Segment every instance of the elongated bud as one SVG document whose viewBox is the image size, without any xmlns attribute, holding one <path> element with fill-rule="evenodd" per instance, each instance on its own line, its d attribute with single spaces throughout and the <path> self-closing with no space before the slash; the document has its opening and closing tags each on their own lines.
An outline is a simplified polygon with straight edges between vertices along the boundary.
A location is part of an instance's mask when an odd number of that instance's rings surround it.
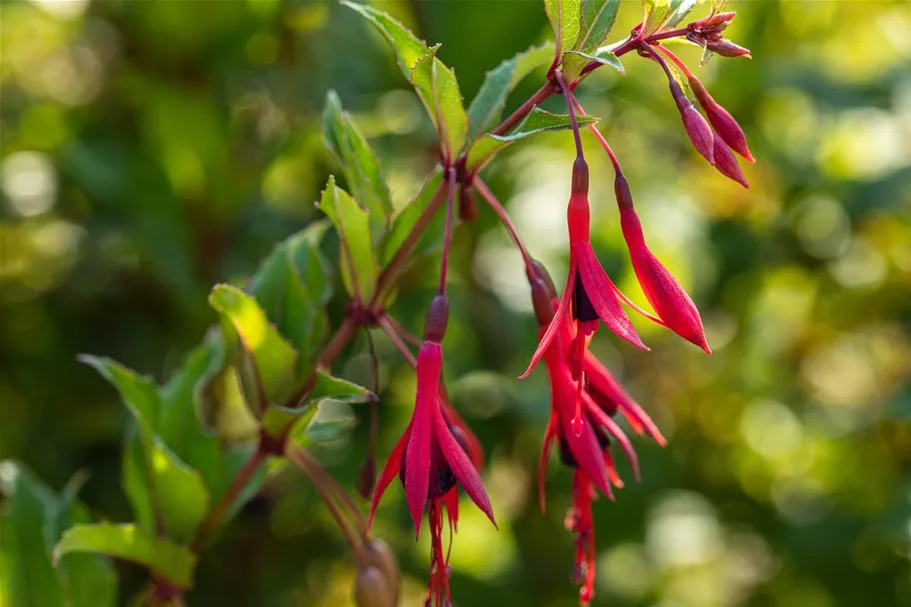
<svg viewBox="0 0 911 607">
<path fill-rule="evenodd" d="M 460 190 L 459 209 L 458 209 L 460 221 L 471 222 L 477 218 L 478 212 L 478 208 L 473 189 L 464 185 Z"/>
<path fill-rule="evenodd" d="M 533 261 L 534 275 L 529 278 L 531 290 L 533 306 L 538 323 L 540 327 L 545 327 L 549 325 L 555 313 L 555 306 L 557 302 L 557 296 L 556 289 L 550 276 L 542 264 L 537 261 Z"/>
<path fill-rule="evenodd" d="M 746 137 L 740 126 L 733 116 L 713 99 L 701 81 L 692 74 L 688 78 L 691 89 L 705 112 L 709 122 L 715 131 L 716 138 L 720 137 L 730 148 L 751 162 L 755 161 L 748 147 Z"/>
<path fill-rule="evenodd" d="M 726 143 L 722 141 L 720 137 L 716 137 L 714 141 L 714 149 L 715 167 L 721 173 L 732 180 L 740 184 L 745 188 L 749 188 L 749 184 L 744 175 L 733 153 Z"/>
<path fill-rule="evenodd" d="M 589 168 L 583 157 L 577 157 L 573 164 L 571 188 L 571 194 L 587 194 L 589 187 Z"/>
<path fill-rule="evenodd" d="M 400 569 L 396 559 L 392 551 L 386 542 L 376 537 L 365 542 L 363 550 L 363 557 L 366 564 L 379 569 L 383 573 L 393 598 L 393 605 L 397 605 L 399 600 L 401 585 L 401 578 Z"/>
<path fill-rule="evenodd" d="M 621 228 L 629 250 L 634 271 L 648 301 L 660 319 L 674 332 L 703 349 L 707 354 L 711 353 L 705 337 L 702 323 L 699 313 L 691 299 L 679 283 L 647 247 L 639 220 L 632 205 L 626 206 L 620 203 Z M 615 183 L 615 190 L 619 192 L 624 190 L 628 191 L 628 187 L 624 188 L 625 178 L 621 184 L 619 178 Z"/>
<path fill-rule="evenodd" d="M 721 56 L 728 57 L 736 57 L 745 56 L 751 59 L 751 55 L 749 50 L 734 43 L 726 39 L 714 40 L 710 38 L 705 41 L 706 48 Z"/>
<path fill-rule="evenodd" d="M 375 485 L 376 473 L 376 463 L 373 456 L 368 456 L 362 464 L 358 474 L 357 489 L 360 496 L 365 499 L 370 499 Z"/>
<path fill-rule="evenodd" d="M 731 11 L 729 12 L 718 13 L 700 21 L 695 22 L 690 26 L 694 26 L 703 31 L 711 30 L 719 32 L 727 27 L 732 20 L 736 17 L 736 12 Z"/>
<path fill-rule="evenodd" d="M 442 343 L 447 328 L 449 311 L 449 302 L 445 295 L 436 295 L 430 305 L 424 328 L 424 340 L 438 343 Z"/>
<path fill-rule="evenodd" d="M 378 567 L 368 566 L 360 570 L 355 581 L 354 594 L 355 602 L 358 607 L 394 607 L 396 603 L 388 581 L 382 571 Z"/>
<path fill-rule="evenodd" d="M 680 86 L 674 79 L 670 79 L 669 84 L 672 95 L 680 113 L 687 134 L 694 147 L 710 164 L 714 164 L 713 145 L 714 136 L 708 123 L 685 94 Z"/>
</svg>

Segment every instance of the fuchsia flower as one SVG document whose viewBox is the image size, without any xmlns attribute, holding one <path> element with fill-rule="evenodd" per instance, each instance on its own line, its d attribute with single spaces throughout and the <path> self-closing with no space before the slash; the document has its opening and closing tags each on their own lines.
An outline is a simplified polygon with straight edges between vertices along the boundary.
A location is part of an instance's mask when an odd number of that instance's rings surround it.
<svg viewBox="0 0 911 607">
<path fill-rule="evenodd" d="M 576 343 L 578 337 L 572 325 L 564 322 L 544 353 L 551 387 L 551 413 L 543 442 L 538 475 L 539 500 L 542 511 L 545 507 L 545 470 L 550 449 L 555 442 L 559 445 L 561 462 L 574 469 L 573 502 L 565 520 L 566 528 L 576 535 L 576 555 L 573 570 L 573 582 L 580 585 L 580 605 L 588 605 L 594 597 L 595 563 L 595 531 L 591 505 L 599 490 L 613 500 L 612 485 L 620 489 L 623 484 L 616 469 L 610 448 L 612 439 L 618 442 L 631 462 L 635 477 L 639 479 L 638 461 L 631 442 L 612 417 L 619 411 L 637 433 L 648 433 L 658 444 L 665 445 L 665 440 L 653 422 L 586 347 L 581 362 L 586 380 L 584 387 L 573 378 L 573 367 L 580 362 L 575 357 L 572 344 Z M 559 306 L 551 283 L 544 270 L 538 266 L 538 275 L 532 283 L 533 300 L 542 336 Z M 584 421 L 578 429 L 574 424 L 580 403 Z"/>
<path fill-rule="evenodd" d="M 588 200 L 588 167 L 583 158 L 578 157 L 573 166 L 572 189 L 567 211 L 570 247 L 570 264 L 566 283 L 558 309 L 541 337 L 538 347 L 527 369 L 521 378 L 525 378 L 544 355 L 550 344 L 565 325 L 574 324 L 577 330 L 579 345 L 584 336 L 592 335 L 599 327 L 599 320 L 616 334 L 638 348 L 647 350 L 615 294 L 616 288 L 597 259 L 590 241 L 590 210 Z M 578 380 L 581 369 L 575 364 L 573 377 Z M 581 354 L 582 348 L 576 345 L 576 353 Z"/>
<path fill-rule="evenodd" d="M 496 526 L 490 502 L 476 467 L 479 455 L 476 449 L 477 441 L 469 437 L 460 420 L 440 396 L 440 383 L 443 357 L 441 345 L 448 315 L 448 302 L 442 294 L 433 300 L 425 327 L 424 341 L 417 358 L 417 390 L 413 415 L 408 427 L 394 448 L 384 468 L 372 501 L 369 528 L 382 495 L 396 475 L 401 479 L 415 530 L 418 537 L 426 510 L 431 536 L 431 577 L 428 590 L 428 604 L 443 605 L 450 600 L 448 573 L 448 554 L 444 552 L 442 542 L 444 506 L 448 524 L 453 531 L 458 521 L 458 485 L 462 487 L 472 500 Z"/>
<path fill-rule="evenodd" d="M 648 301 L 663 324 L 682 337 L 703 349 L 707 354 L 711 354 L 704 332 L 703 325 L 698 310 L 687 293 L 674 277 L 647 247 L 639 219 L 635 211 L 627 180 L 618 169 L 615 180 L 615 192 L 621 220 L 621 228 L 629 250 L 634 271 Z"/>
</svg>

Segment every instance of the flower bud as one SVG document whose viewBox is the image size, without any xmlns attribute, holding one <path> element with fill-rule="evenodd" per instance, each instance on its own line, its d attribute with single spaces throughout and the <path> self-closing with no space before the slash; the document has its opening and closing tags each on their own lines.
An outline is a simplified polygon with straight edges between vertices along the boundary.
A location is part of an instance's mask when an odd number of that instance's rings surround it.
<svg viewBox="0 0 911 607">
<path fill-rule="evenodd" d="M 709 30 L 719 32 L 726 28 L 729 24 L 736 16 L 736 12 L 731 11 L 729 12 L 717 13 L 701 21 L 694 22 L 692 25 L 697 26 L 700 30 L 705 31 Z"/>
<path fill-rule="evenodd" d="M 424 340 L 438 343 L 442 343 L 446 330 L 448 322 L 449 306 L 448 300 L 445 295 L 440 294 L 434 297 L 430 305 L 424 328 Z"/>
<path fill-rule="evenodd" d="M 714 150 L 715 166 L 718 171 L 727 177 L 739 183 L 745 188 L 749 188 L 749 184 L 746 179 L 733 153 L 726 143 L 722 141 L 720 137 L 716 137 L 714 141 Z"/>
<path fill-rule="evenodd" d="M 366 566 L 360 570 L 355 581 L 354 594 L 355 604 L 359 607 L 394 607 L 396 603 L 396 598 L 390 589 L 388 581 L 383 573 L 378 567 Z"/>
<path fill-rule="evenodd" d="M 468 187 L 463 187 L 460 189 L 459 210 L 459 219 L 465 222 L 472 222 L 477 218 L 478 212 L 478 206 L 472 189 Z"/>
<path fill-rule="evenodd" d="M 681 87 L 675 80 L 670 79 L 670 89 L 675 102 L 681 115 L 685 129 L 690 140 L 694 147 L 710 164 L 714 164 L 713 145 L 714 136 L 708 123 L 684 93 Z"/>
<path fill-rule="evenodd" d="M 571 187 L 571 194 L 587 194 L 589 187 L 589 170 L 586 161 L 581 157 L 577 157 L 573 165 Z"/>
<path fill-rule="evenodd" d="M 707 49 L 725 57 L 735 57 L 744 56 L 751 58 L 749 50 L 734 43 L 726 39 L 714 40 L 710 38 L 706 40 L 705 45 Z"/>
<path fill-rule="evenodd" d="M 393 598 L 393 606 L 398 604 L 401 585 L 401 576 L 399 567 L 396 558 L 387 543 L 376 537 L 365 542 L 363 550 L 363 558 L 367 565 L 379 569 L 384 576 Z"/>
<path fill-rule="evenodd" d="M 538 261 L 533 261 L 534 275 L 529 276 L 533 307 L 538 323 L 540 327 L 547 327 L 550 323 L 555 313 L 555 309 L 557 304 L 557 295 L 555 287 L 551 279 L 545 268 Z"/>
<path fill-rule="evenodd" d="M 359 471 L 357 485 L 357 489 L 362 498 L 367 499 L 371 496 L 375 485 L 376 473 L 376 464 L 375 460 L 372 456 L 368 456 L 363 463 Z"/>
<path fill-rule="evenodd" d="M 729 147 L 749 161 L 754 163 L 754 158 L 750 152 L 744 132 L 732 115 L 728 112 L 713 99 L 701 81 L 691 74 L 689 78 L 690 87 L 705 112 L 709 122 L 715 130 L 716 138 L 720 137 Z"/>
</svg>

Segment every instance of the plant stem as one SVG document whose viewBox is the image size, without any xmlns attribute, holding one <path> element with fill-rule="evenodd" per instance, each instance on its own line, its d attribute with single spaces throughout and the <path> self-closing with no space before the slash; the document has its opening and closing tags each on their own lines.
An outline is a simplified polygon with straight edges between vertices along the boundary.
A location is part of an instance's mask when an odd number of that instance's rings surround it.
<svg viewBox="0 0 911 607">
<path fill-rule="evenodd" d="M 354 555 L 359 567 L 363 567 L 363 557 L 358 534 L 354 533 L 349 523 L 342 515 L 323 484 L 319 473 L 312 464 L 316 463 L 302 447 L 289 442 L 285 453 L 287 458 L 303 472 L 310 480 L 314 487 L 320 495 L 337 524 L 345 536 L 351 550 Z M 363 526 L 361 534 L 363 537 Z"/>
<path fill-rule="evenodd" d="M 617 175 L 621 175 L 622 172 L 617 158 L 609 144 L 602 134 L 597 128 L 595 124 L 589 124 L 588 128 L 602 146 L 610 159 Z M 583 116 L 587 115 L 583 108 L 576 98 L 574 101 L 574 105 L 580 115 Z"/>
<path fill-rule="evenodd" d="M 396 347 L 412 368 L 416 368 L 417 364 L 416 359 L 408 346 L 403 340 L 394 326 L 388 317 L 384 316 L 378 321 L 381 327 Z"/>
<path fill-rule="evenodd" d="M 490 132 L 495 135 L 504 135 L 514 127 L 530 113 L 534 107 L 538 105 L 551 96 L 556 90 L 555 83 L 550 79 L 546 83 L 508 117 Z"/>
<path fill-rule="evenodd" d="M 266 459 L 266 454 L 258 447 L 248 459 L 233 480 L 229 488 L 208 515 L 201 525 L 190 548 L 195 552 L 199 552 L 204 546 L 206 541 L 211 533 L 217 526 L 226 512 L 236 500 L 242 491 Z"/>
<path fill-rule="evenodd" d="M 662 45 L 654 45 L 655 48 L 673 61 L 684 73 L 687 78 L 691 78 L 694 76 L 692 72 L 688 67 L 681 59 L 668 49 Z"/>
<path fill-rule="evenodd" d="M 561 72 L 558 70 L 555 74 L 555 78 L 565 99 L 572 127 L 575 145 L 576 149 L 577 159 L 584 159 L 584 154 L 578 122 L 575 109 L 575 98 L 569 88 L 568 88 Z"/>
<path fill-rule="evenodd" d="M 447 190 L 441 185 L 417 221 L 406 239 L 399 248 L 390 263 L 383 269 L 378 278 L 375 293 L 370 305 L 372 308 L 381 299 L 387 289 L 394 281 L 398 272 L 407 260 L 408 256 L 416 245 L 428 225 L 444 200 Z"/>
<path fill-rule="evenodd" d="M 480 178 L 476 178 L 474 182 L 474 187 L 488 203 L 506 229 L 512 239 L 521 253 L 526 269 L 526 273 L 529 278 L 535 276 L 535 271 L 531 257 L 526 249 L 504 207 L 496 198 L 492 192 Z"/>
<path fill-rule="evenodd" d="M 455 169 L 449 166 L 446 170 L 447 193 L 446 198 L 447 199 L 445 224 L 439 283 L 439 292 L 441 296 L 445 294 L 452 238 L 453 210 L 453 201 L 455 188 L 456 176 Z"/>
</svg>

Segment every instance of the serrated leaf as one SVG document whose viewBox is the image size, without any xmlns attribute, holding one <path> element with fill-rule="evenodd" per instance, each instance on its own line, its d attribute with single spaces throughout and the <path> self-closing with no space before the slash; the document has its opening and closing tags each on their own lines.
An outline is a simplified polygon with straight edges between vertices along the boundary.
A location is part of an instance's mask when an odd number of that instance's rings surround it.
<svg viewBox="0 0 911 607">
<path fill-rule="evenodd" d="M 4 497 L 4 507 L 0 521 L 3 531 L 0 535 L 0 598 L 12 605 L 26 605 L 38 607 L 111 607 L 116 604 L 117 586 L 116 576 L 110 562 L 102 557 L 87 554 L 74 558 L 55 571 L 51 561 L 52 550 L 64 529 L 74 524 L 88 521 L 87 509 L 76 500 L 79 487 L 84 479 L 84 475 L 78 475 L 66 486 L 59 497 L 46 485 L 21 464 L 11 461 L 0 462 L 0 492 Z"/>
<path fill-rule="evenodd" d="M 472 171 L 478 170 L 488 163 L 492 158 L 510 144 L 541 132 L 572 129 L 572 123 L 569 115 L 554 114 L 535 107 L 515 129 L 506 135 L 495 135 L 489 134 L 476 141 L 469 150 L 466 164 L 467 170 Z M 577 116 L 578 122 L 580 127 L 595 123 L 599 120 L 590 116 Z"/>
<path fill-rule="evenodd" d="M 581 17 L 581 0 L 544 0 L 545 11 L 551 24 L 557 49 L 559 53 L 575 48 L 580 33 Z"/>
<path fill-rule="evenodd" d="M 484 81 L 468 108 L 471 138 L 475 139 L 495 126 L 501 116 L 508 97 L 517 84 L 537 68 L 547 65 L 553 60 L 554 44 L 549 42 L 541 46 L 529 48 L 528 50 L 502 62 L 495 68 L 487 73 Z"/>
<path fill-rule="evenodd" d="M 419 90 L 421 98 L 430 116 L 438 135 L 442 154 L 445 159 L 455 159 L 467 140 L 468 132 L 468 117 L 463 104 L 463 100 L 454 71 L 434 56 L 438 47 L 434 47 L 413 66 L 410 82 Z"/>
<path fill-rule="evenodd" d="M 331 270 L 319 247 L 319 241 L 328 223 L 322 222 L 311 225 L 277 245 L 260 267 L 248 286 L 247 291 L 253 295 L 271 322 L 275 324 L 279 332 L 298 352 L 297 372 L 300 377 L 309 372 L 324 340 L 328 321 L 326 317 L 325 307 L 332 294 Z"/>
<path fill-rule="evenodd" d="M 341 4 L 357 12 L 370 21 L 383 36 L 394 50 L 399 66 L 406 79 L 410 79 L 414 66 L 420 58 L 425 56 L 430 52 L 430 48 L 403 25 L 386 13 L 366 5 L 353 2 L 342 1 Z"/>
<path fill-rule="evenodd" d="M 642 0 L 643 10 L 643 21 L 642 36 L 648 36 L 660 31 L 666 27 L 676 25 L 696 6 L 698 0 Z"/>
<path fill-rule="evenodd" d="M 379 271 L 370 234 L 368 214 L 356 204 L 347 192 L 337 186 L 331 175 L 323 192 L 318 206 L 330 219 L 338 232 L 340 240 L 340 264 L 343 282 L 349 294 L 363 303 L 368 303 L 373 296 Z"/>
<path fill-rule="evenodd" d="M 574 80 L 588 63 L 593 61 L 601 64 L 610 66 L 622 74 L 625 74 L 625 68 L 617 56 L 610 50 L 606 47 L 597 50 L 594 54 L 586 53 L 579 51 L 570 51 L 564 54 L 563 64 L 564 68 L 564 74 L 568 82 Z"/>
<path fill-rule="evenodd" d="M 419 193 L 395 218 L 390 231 L 383 244 L 382 260 L 384 265 L 388 265 L 398 250 L 412 232 L 419 218 L 431 203 L 442 186 L 442 170 L 437 168 L 426 180 Z M 439 247 L 445 224 L 445 218 L 443 213 L 438 213 L 423 232 L 411 256 L 418 256 L 434 250 Z"/>
<path fill-rule="evenodd" d="M 296 387 L 297 371 L 297 353 L 279 333 L 254 298 L 236 287 L 228 285 L 215 285 L 209 297 L 209 304 L 228 320 L 236 331 L 243 345 L 239 369 L 242 384 L 247 401 L 255 411 L 261 413 L 268 403 L 282 402 L 292 394 Z"/>
<path fill-rule="evenodd" d="M 390 217 L 394 210 L 389 190 L 378 159 L 365 138 L 351 118 L 342 108 L 340 100 L 333 90 L 327 94 L 326 104 L 323 116 L 323 134 L 327 145 L 340 164 L 356 202 L 370 212 L 371 231 L 375 242 L 379 240 L 388 228 Z"/>
<path fill-rule="evenodd" d="M 156 576 L 166 580 L 181 588 L 190 588 L 192 584 L 192 577 L 196 562 L 196 556 L 188 549 L 165 539 L 155 537 L 132 524 L 97 523 L 74 526 L 65 533 L 54 549 L 53 560 L 57 561 L 69 554 L 79 552 L 87 552 L 105 555 L 129 561 L 146 567 Z"/>
<path fill-rule="evenodd" d="M 582 0 L 580 24 L 580 33 L 573 49 L 585 53 L 591 53 L 603 45 L 607 38 L 615 22 L 621 0 Z"/>
<path fill-rule="evenodd" d="M 93 367 L 118 390 L 125 405 L 137 420 L 152 432 L 157 429 L 160 404 L 156 386 L 153 380 L 146 376 L 141 376 L 117 362 L 109 358 L 90 355 L 79 355 L 78 360 Z"/>
<path fill-rule="evenodd" d="M 329 399 L 352 404 L 370 402 L 376 402 L 377 396 L 367 389 L 357 384 L 344 379 L 333 376 L 323 371 L 318 371 L 315 385 L 307 400 L 314 404 L 325 399 Z"/>
</svg>

